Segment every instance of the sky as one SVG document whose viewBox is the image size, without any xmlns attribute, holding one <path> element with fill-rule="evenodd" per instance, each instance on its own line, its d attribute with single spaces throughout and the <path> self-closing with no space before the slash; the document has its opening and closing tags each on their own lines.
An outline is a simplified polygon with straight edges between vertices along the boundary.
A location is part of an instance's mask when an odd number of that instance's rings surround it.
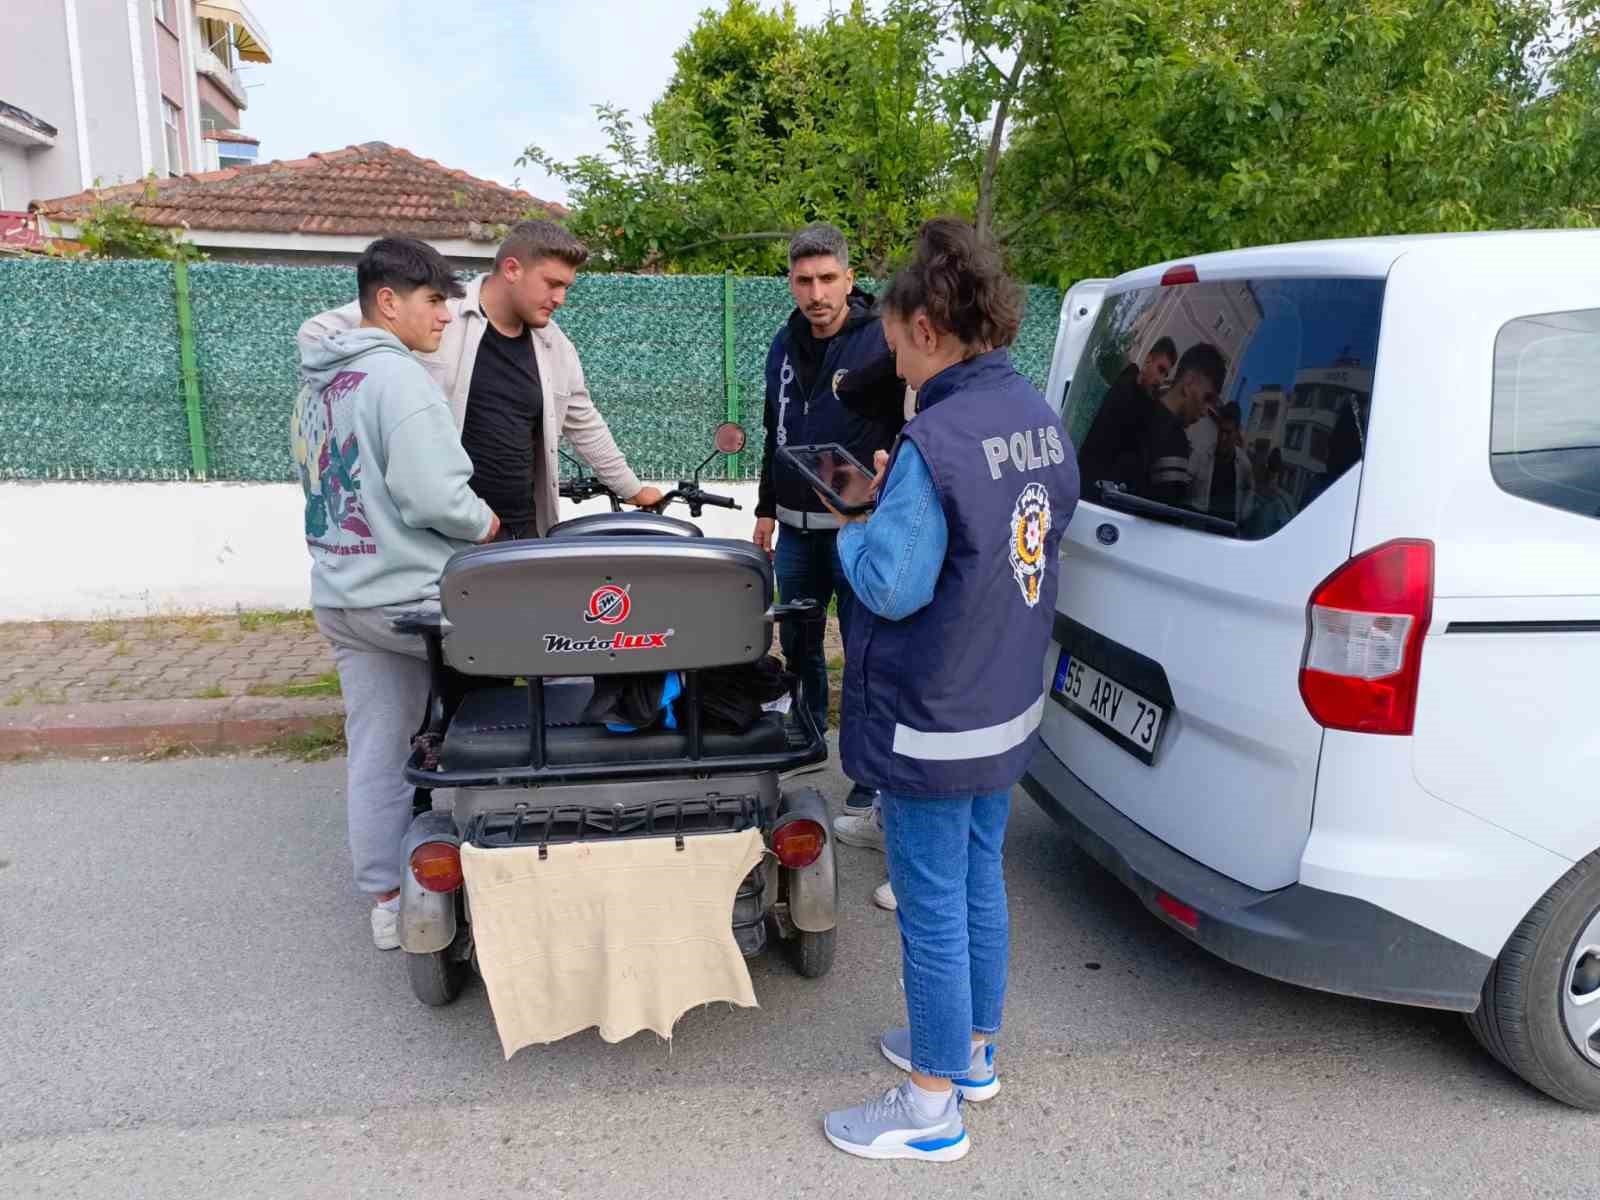
<svg viewBox="0 0 1600 1200">
<path fill-rule="evenodd" d="M 243 130 L 261 140 L 261 160 L 298 157 L 368 141 L 384 141 L 481 177 L 521 186 L 543 200 L 564 200 L 565 189 L 536 168 L 518 168 L 514 160 L 531 141 L 563 161 L 605 149 L 592 106 L 612 102 L 641 117 L 663 90 L 673 71 L 673 54 L 711 0 L 578 0 L 577 4 L 544 0 L 402 0 L 249 0 L 273 50 L 272 64 L 243 66 L 250 103 L 240 122 Z M 830 0 L 792 0 L 802 24 L 825 16 Z"/>
</svg>

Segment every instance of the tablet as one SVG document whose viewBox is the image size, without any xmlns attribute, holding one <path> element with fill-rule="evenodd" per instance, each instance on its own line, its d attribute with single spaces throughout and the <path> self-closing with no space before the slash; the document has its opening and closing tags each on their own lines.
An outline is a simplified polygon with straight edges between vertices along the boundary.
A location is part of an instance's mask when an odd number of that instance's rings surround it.
<svg viewBox="0 0 1600 1200">
<path fill-rule="evenodd" d="M 819 444 L 815 445 L 793 445 L 778 447 L 777 453 L 787 466 L 796 471 L 840 513 L 854 515 L 869 511 L 874 507 L 876 499 L 871 490 L 875 475 L 839 444 Z"/>
</svg>

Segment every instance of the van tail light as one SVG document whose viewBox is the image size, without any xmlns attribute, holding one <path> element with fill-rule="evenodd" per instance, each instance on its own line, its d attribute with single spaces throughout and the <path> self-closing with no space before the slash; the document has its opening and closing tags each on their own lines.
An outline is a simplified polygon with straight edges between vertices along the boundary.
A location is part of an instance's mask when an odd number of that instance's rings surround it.
<svg viewBox="0 0 1600 1200">
<path fill-rule="evenodd" d="M 1423 642 L 1431 620 L 1435 547 L 1426 540 L 1396 540 L 1381 545 L 1352 558 L 1314 590 L 1308 608 L 1308 635 L 1299 681 L 1301 694 L 1311 716 L 1324 727 L 1363 733 L 1409 735 L 1413 730 Z"/>
<path fill-rule="evenodd" d="M 410 856 L 410 869 L 418 884 L 427 890 L 439 893 L 453 892 L 463 884 L 463 878 L 458 847 L 445 842 L 427 842 L 418 846 Z"/>
<path fill-rule="evenodd" d="M 1198 274 L 1196 268 L 1191 264 L 1181 264 L 1169 268 L 1163 275 L 1161 279 L 1161 286 L 1167 286 L 1198 283 Z"/>
<path fill-rule="evenodd" d="M 813 864 L 821 855 L 826 835 L 821 825 L 811 819 L 800 819 L 786 823 L 775 831 L 772 837 L 772 851 L 784 868 L 802 869 Z"/>
<path fill-rule="evenodd" d="M 1197 910 L 1164 892 L 1158 892 L 1156 896 L 1157 905 L 1164 913 L 1178 923 L 1192 931 L 1198 931 L 1199 915 Z"/>
</svg>

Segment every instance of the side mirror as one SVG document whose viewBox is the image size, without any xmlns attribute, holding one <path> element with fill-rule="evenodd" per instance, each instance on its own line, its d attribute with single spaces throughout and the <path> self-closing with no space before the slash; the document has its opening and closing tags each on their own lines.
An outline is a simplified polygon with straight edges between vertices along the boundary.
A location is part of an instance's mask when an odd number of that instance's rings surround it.
<svg viewBox="0 0 1600 1200">
<path fill-rule="evenodd" d="M 746 445 L 747 437 L 746 432 L 740 424 L 732 422 L 725 422 L 718 425 L 714 432 L 714 445 L 717 452 L 723 454 L 733 454 L 741 452 Z"/>
</svg>

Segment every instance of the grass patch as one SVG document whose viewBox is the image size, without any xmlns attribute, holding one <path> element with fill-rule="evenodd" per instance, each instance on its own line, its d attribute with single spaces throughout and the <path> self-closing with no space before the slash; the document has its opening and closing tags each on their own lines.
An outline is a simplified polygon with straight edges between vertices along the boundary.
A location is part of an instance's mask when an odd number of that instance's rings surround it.
<svg viewBox="0 0 1600 1200">
<path fill-rule="evenodd" d="M 250 632 L 284 626 L 310 627 L 314 625 L 314 618 L 309 608 L 300 610 L 274 610 L 238 611 L 237 620 L 240 628 L 246 632 Z"/>
<path fill-rule="evenodd" d="M 282 735 L 262 747 L 261 754 L 310 762 L 322 761 L 346 752 L 343 721 L 336 718 L 325 718 L 318 721 L 307 731 Z"/>
<path fill-rule="evenodd" d="M 116 622 L 107 620 L 92 623 L 86 631 L 88 637 L 97 644 L 106 645 L 120 642 L 126 632 L 123 626 Z"/>
<path fill-rule="evenodd" d="M 336 672 L 327 672 L 313 680 L 282 684 L 258 683 L 249 686 L 244 694 L 255 697 L 308 697 L 340 695 L 341 689 Z"/>
<path fill-rule="evenodd" d="M 225 698 L 228 694 L 219 683 L 215 683 L 195 693 L 192 698 L 202 700 L 218 699 Z"/>
<path fill-rule="evenodd" d="M 213 642 L 221 639 L 223 635 L 221 628 L 213 624 L 207 626 L 199 631 L 194 635 L 196 640 L 203 642 Z"/>
<path fill-rule="evenodd" d="M 37 704 L 68 704 L 69 699 L 64 691 L 57 690 L 53 692 L 39 685 L 33 685 L 13 693 L 5 702 L 6 707 L 18 707 L 30 701 Z"/>
<path fill-rule="evenodd" d="M 136 756 L 139 762 L 158 762 L 179 758 L 198 757 L 202 751 L 192 743 L 170 741 L 157 737 L 151 739 L 147 744 L 145 750 Z"/>
<path fill-rule="evenodd" d="M 116 642 L 113 652 L 114 656 L 127 656 L 130 652 L 130 648 L 128 642 L 124 640 L 120 640 Z"/>
</svg>

